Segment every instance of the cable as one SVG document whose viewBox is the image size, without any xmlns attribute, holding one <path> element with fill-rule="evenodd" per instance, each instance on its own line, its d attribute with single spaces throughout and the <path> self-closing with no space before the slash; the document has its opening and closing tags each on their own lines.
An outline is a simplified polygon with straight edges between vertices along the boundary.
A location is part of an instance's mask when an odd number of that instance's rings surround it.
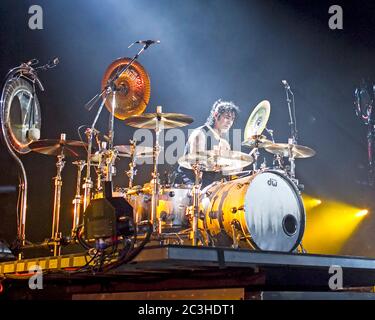
<svg viewBox="0 0 375 320">
<path fill-rule="evenodd" d="M 148 222 L 148 230 L 145 238 L 137 248 L 131 251 L 127 254 L 121 259 L 119 259 L 115 262 L 108 265 L 103 268 L 103 272 L 107 272 L 123 264 L 125 264 L 129 262 L 135 258 L 149 241 L 151 237 L 153 229 L 152 228 L 152 224 Z"/>
</svg>

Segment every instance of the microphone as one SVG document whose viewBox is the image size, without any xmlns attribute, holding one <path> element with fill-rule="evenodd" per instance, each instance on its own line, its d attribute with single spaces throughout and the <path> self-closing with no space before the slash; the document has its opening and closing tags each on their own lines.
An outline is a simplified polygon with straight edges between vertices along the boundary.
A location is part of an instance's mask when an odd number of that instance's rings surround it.
<svg viewBox="0 0 375 320">
<path fill-rule="evenodd" d="M 160 42 L 160 40 L 141 40 L 134 42 L 136 43 L 150 45 L 155 43 L 159 44 Z"/>
<path fill-rule="evenodd" d="M 48 62 L 48 68 L 52 68 L 58 65 L 59 63 L 59 59 L 58 57 L 54 57 L 53 60 Z"/>
<path fill-rule="evenodd" d="M 290 86 L 286 80 L 282 80 L 282 82 L 285 88 L 288 90 L 290 89 Z"/>
<path fill-rule="evenodd" d="M 160 40 L 138 40 L 131 44 L 128 48 L 129 48 L 135 44 L 143 44 L 147 46 L 147 47 L 153 44 L 159 44 L 160 42 Z"/>
<path fill-rule="evenodd" d="M 59 64 L 59 59 L 58 57 L 54 57 L 52 60 L 48 61 L 48 63 L 44 65 L 40 66 L 34 69 L 36 70 L 40 70 L 47 71 L 45 70 L 51 69 L 55 67 Z"/>
</svg>

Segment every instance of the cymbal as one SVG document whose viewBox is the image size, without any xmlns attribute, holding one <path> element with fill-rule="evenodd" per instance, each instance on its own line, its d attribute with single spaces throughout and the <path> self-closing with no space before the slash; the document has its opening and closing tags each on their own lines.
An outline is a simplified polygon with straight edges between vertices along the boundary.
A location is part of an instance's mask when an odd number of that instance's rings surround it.
<svg viewBox="0 0 375 320">
<path fill-rule="evenodd" d="M 242 145 L 245 146 L 252 148 L 256 148 L 254 147 L 260 148 L 264 148 L 268 146 L 270 146 L 274 143 L 272 141 L 266 138 L 266 136 L 262 135 L 259 135 L 255 136 L 251 136 L 249 139 L 242 142 Z"/>
<path fill-rule="evenodd" d="M 151 129 L 155 129 L 158 118 L 159 122 L 161 128 L 166 129 L 181 127 L 185 126 L 193 122 L 194 120 L 193 118 L 184 114 L 174 113 L 146 113 L 139 115 L 135 116 L 131 116 L 124 120 L 125 124 L 134 127 L 138 128 Z"/>
<path fill-rule="evenodd" d="M 266 100 L 263 100 L 256 106 L 249 117 L 245 127 L 244 134 L 245 141 L 246 140 L 248 140 L 253 136 L 261 135 L 266 126 L 267 123 L 269 118 L 271 109 L 270 102 Z"/>
<path fill-rule="evenodd" d="M 119 119 L 123 120 L 132 115 L 138 115 L 143 113 L 150 99 L 150 80 L 146 71 L 140 63 L 136 61 L 134 61 L 127 71 L 123 73 L 115 82 L 116 91 L 114 116 Z M 102 80 L 102 91 L 106 88 L 108 81 L 114 77 L 118 71 L 122 69 L 131 59 L 129 58 L 120 58 L 111 63 L 106 70 Z M 105 105 L 109 112 L 112 112 L 112 103 L 113 93 L 110 93 L 107 97 Z"/>
<path fill-rule="evenodd" d="M 209 150 L 186 155 L 182 156 L 178 161 L 179 165 L 185 168 L 189 169 L 193 169 L 194 165 L 198 165 L 202 171 L 213 171 L 217 172 L 222 171 L 231 171 L 248 166 L 253 162 L 253 158 L 249 155 L 238 151 L 234 151 L 226 150 L 225 151 Z"/>
<path fill-rule="evenodd" d="M 47 155 L 55 156 L 60 155 L 63 151 L 64 157 L 75 158 L 85 157 L 87 154 L 87 144 L 80 141 L 69 140 L 47 139 L 42 140 L 38 140 L 33 142 L 29 144 L 29 148 L 33 151 L 39 153 Z"/>
<path fill-rule="evenodd" d="M 152 157 L 153 155 L 153 149 L 152 147 L 140 146 L 136 146 L 135 149 L 135 157 Z M 114 147 L 119 152 L 118 156 L 123 157 L 131 157 L 131 146 L 129 145 L 119 145 Z"/>
<path fill-rule="evenodd" d="M 317 153 L 314 150 L 308 147 L 300 145 L 293 145 L 285 143 L 275 143 L 275 144 L 268 146 L 265 147 L 265 150 L 271 153 L 285 157 L 289 157 L 289 151 L 291 151 L 294 158 L 308 158 L 313 156 Z"/>
</svg>

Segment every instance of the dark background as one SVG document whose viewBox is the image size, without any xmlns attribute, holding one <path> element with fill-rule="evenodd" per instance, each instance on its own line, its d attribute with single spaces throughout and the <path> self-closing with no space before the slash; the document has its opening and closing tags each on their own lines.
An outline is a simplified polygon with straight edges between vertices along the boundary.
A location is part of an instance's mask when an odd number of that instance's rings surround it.
<svg viewBox="0 0 375 320">
<path fill-rule="evenodd" d="M 373 191 L 360 182 L 366 180 L 366 128 L 353 112 L 353 91 L 363 78 L 374 79 L 375 67 L 375 5 L 370 1 L 301 1 L 147 0 L 124 0 L 102 1 L 96 0 L 42 1 L 2 0 L 0 10 L 0 75 L 4 76 L 9 69 L 34 57 L 44 62 L 57 55 L 61 62 L 56 68 L 39 75 L 46 90 L 38 93 L 42 111 L 42 138 L 58 138 L 61 132 L 66 133 L 68 139 L 78 139 L 77 130 L 79 125 L 92 123 L 96 111 L 87 112 L 83 106 L 100 88 L 100 83 L 106 67 L 117 57 L 134 55 L 138 47 L 127 48 L 133 41 L 141 39 L 160 39 L 162 44 L 153 46 L 139 60 L 151 77 L 151 100 L 145 112 L 153 112 L 156 105 L 163 105 L 164 111 L 185 113 L 195 117 L 195 123 L 184 129 L 200 125 L 206 118 L 210 107 L 217 98 L 233 100 L 243 110 L 234 127 L 243 128 L 251 111 L 260 100 L 270 100 L 272 110 L 268 126 L 274 130 L 276 140 L 286 142 L 289 135 L 287 105 L 281 80 L 287 78 L 295 94 L 299 135 L 299 143 L 313 148 L 318 152 L 314 158 L 298 161 L 297 174 L 309 195 L 340 201 L 360 207 L 371 207 Z M 31 153 L 21 157 L 28 172 L 29 188 L 27 240 L 40 241 L 50 235 L 52 215 L 52 178 L 55 174 L 55 158 Z M 375 256 L 374 237 L 375 219 L 372 212 L 343 250 L 347 254 Z M 12 241 L 16 234 L 16 194 L 0 195 L 0 237 Z M 74 167 L 68 162 L 63 173 L 62 231 L 68 232 L 70 228 L 75 174 Z M 0 185 L 17 185 L 17 168 L 3 146 L 0 148 Z M 28 8 L 34 4 L 42 5 L 44 15 L 44 30 L 30 30 L 28 26 Z M 342 5 L 344 13 L 344 30 L 330 30 L 328 8 L 334 4 Z M 117 120 L 115 144 L 127 144 L 134 131 Z M 117 186 L 125 186 L 128 180 L 122 172 L 127 168 L 128 160 L 122 160 L 118 167 Z M 135 182 L 141 184 L 150 180 L 151 166 L 143 166 Z M 105 109 L 97 127 L 105 132 L 109 114 Z"/>
</svg>

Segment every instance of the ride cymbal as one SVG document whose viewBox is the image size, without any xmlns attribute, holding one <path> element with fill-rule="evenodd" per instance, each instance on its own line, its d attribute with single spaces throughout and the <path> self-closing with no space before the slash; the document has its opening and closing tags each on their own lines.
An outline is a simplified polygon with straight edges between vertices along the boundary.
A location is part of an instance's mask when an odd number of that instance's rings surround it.
<svg viewBox="0 0 375 320">
<path fill-rule="evenodd" d="M 268 146 L 270 146 L 274 143 L 272 141 L 266 138 L 266 136 L 262 135 L 259 135 L 255 136 L 251 136 L 249 140 L 246 140 L 242 142 L 242 145 L 245 146 L 252 148 L 264 148 Z"/>
<path fill-rule="evenodd" d="M 158 121 L 161 128 L 166 129 L 181 127 L 185 126 L 193 122 L 195 120 L 189 116 L 184 114 L 172 113 L 146 113 L 139 115 L 135 116 L 131 116 L 124 120 L 125 124 L 134 127 L 138 128 L 151 129 L 155 129 Z"/>
<path fill-rule="evenodd" d="M 308 158 L 313 156 L 317 153 L 314 150 L 308 147 L 300 145 L 295 145 L 284 143 L 275 143 L 275 144 L 268 146 L 265 147 L 265 150 L 273 154 L 279 155 L 283 157 L 288 157 L 292 156 L 295 158 Z"/>
</svg>

